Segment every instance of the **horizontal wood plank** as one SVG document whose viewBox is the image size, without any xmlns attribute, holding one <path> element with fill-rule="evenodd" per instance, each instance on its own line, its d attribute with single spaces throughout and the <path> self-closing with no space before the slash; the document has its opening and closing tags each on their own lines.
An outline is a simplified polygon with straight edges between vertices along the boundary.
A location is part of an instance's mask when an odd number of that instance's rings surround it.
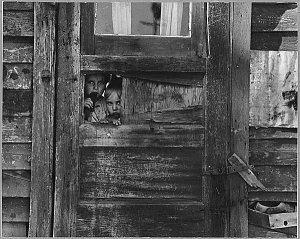
<svg viewBox="0 0 300 239">
<path fill-rule="evenodd" d="M 110 148 L 104 149 L 101 147 L 85 147 L 81 148 L 80 185 L 80 198 L 110 198 L 115 197 L 138 198 L 180 198 L 201 200 L 201 177 L 203 150 L 183 149 L 151 148 Z"/>
<path fill-rule="evenodd" d="M 150 124 L 138 125 L 124 125 L 118 126 L 95 124 L 84 124 L 80 126 L 80 144 L 83 146 L 91 146 L 112 147 L 193 147 L 202 148 L 204 145 L 204 130 L 202 125 L 169 125 L 148 123 Z"/>
<path fill-rule="evenodd" d="M 266 139 L 264 140 L 271 139 L 297 139 L 297 129 L 295 128 L 282 128 L 276 127 L 262 128 L 258 128 L 250 127 L 249 130 L 249 136 L 250 140 L 255 139 Z"/>
<path fill-rule="evenodd" d="M 18 143 L 16 142 L 25 143 L 30 143 L 32 138 L 32 118 L 30 117 L 3 117 L 2 120 L 2 142 L 13 142 Z"/>
<path fill-rule="evenodd" d="M 203 224 L 205 223 L 204 214 L 201 206 L 189 205 L 129 205 L 107 204 L 103 205 L 85 204 L 79 204 L 77 211 L 77 236 L 84 237 L 157 237 L 199 237 L 203 236 Z"/>
<path fill-rule="evenodd" d="M 22 198 L 24 199 L 18 198 L 2 198 L 2 221 L 5 222 L 28 222 L 29 218 L 29 198 Z"/>
<path fill-rule="evenodd" d="M 33 59 L 33 40 L 31 44 L 31 42 L 12 42 L 4 40 L 3 45 L 3 62 L 6 63 L 32 63 Z"/>
<path fill-rule="evenodd" d="M 2 222 L 2 237 L 23 237 L 23 238 L 28 236 L 28 222 Z"/>
<path fill-rule="evenodd" d="M 248 232 L 249 238 L 288 238 L 293 237 L 289 234 L 287 234 L 283 232 L 281 232 L 277 230 L 268 229 L 263 227 L 260 227 L 255 225 L 249 224 L 248 229 L 249 230 Z"/>
<path fill-rule="evenodd" d="M 135 72 L 129 73 L 131 72 L 128 72 L 124 73 L 120 73 L 121 77 L 129 78 L 137 78 L 143 80 L 149 80 L 155 82 L 169 83 L 182 85 L 187 86 L 192 86 L 203 87 L 203 83 L 205 79 L 205 73 L 181 72 Z"/>
<path fill-rule="evenodd" d="M 293 32 L 252 32 L 251 37 L 251 42 L 250 49 L 252 50 L 273 51 L 297 51 L 298 49 L 298 42 L 297 31 Z"/>
<path fill-rule="evenodd" d="M 3 10 L 10 10 L 27 11 L 32 11 L 32 13 L 34 9 L 33 8 L 33 2 L 3 2 Z"/>
<path fill-rule="evenodd" d="M 33 12 L 25 11 L 4 11 L 3 14 L 3 35 L 6 36 L 33 36 L 34 30 L 34 16 Z"/>
<path fill-rule="evenodd" d="M 3 89 L 32 89 L 32 80 L 33 76 L 32 69 L 32 64 L 20 64 L 4 63 L 3 66 Z"/>
<path fill-rule="evenodd" d="M 2 169 L 5 170 L 30 170 L 31 168 L 30 164 L 31 160 L 31 144 L 29 143 L 22 144 L 12 143 L 2 143 Z"/>
<path fill-rule="evenodd" d="M 252 6 L 251 28 L 252 32 L 254 31 L 298 31 L 297 20 L 297 4 L 295 3 L 286 4 L 270 3 L 253 3 Z"/>
<path fill-rule="evenodd" d="M 182 56 L 184 57 L 191 56 L 191 41 L 189 37 L 166 37 L 158 36 L 160 37 L 138 36 L 128 36 L 100 35 L 95 35 L 95 55 L 118 56 L 168 56 L 177 57 Z"/>
<path fill-rule="evenodd" d="M 269 192 L 295 192 L 297 189 L 297 166 L 256 166 L 253 172 L 256 176 L 259 181 L 266 187 L 266 191 Z M 249 191 L 260 191 L 259 189 L 249 188 Z"/>
<path fill-rule="evenodd" d="M 291 192 L 284 192 L 276 191 L 278 192 L 273 192 L 267 191 L 269 192 L 259 191 L 250 191 L 248 194 L 248 200 L 251 201 L 266 201 L 285 202 L 297 202 L 297 191 Z"/>
<path fill-rule="evenodd" d="M 98 72 L 96 71 L 105 72 L 166 72 L 205 72 L 206 66 L 206 61 L 204 58 L 194 57 L 174 57 L 152 56 L 104 56 L 82 55 L 81 58 L 81 70 L 84 72 Z"/>
<path fill-rule="evenodd" d="M 9 170 L 5 170 L 3 171 L 2 172 L 2 197 L 13 197 L 26 198 L 30 196 L 30 185 L 31 175 L 29 170 L 15 171 Z"/>
<path fill-rule="evenodd" d="M 32 90 L 20 90 L 4 89 L 3 92 L 3 116 L 30 116 L 32 115 L 33 103 L 33 94 Z"/>
<path fill-rule="evenodd" d="M 250 154 L 249 163 L 255 165 L 297 165 L 297 139 L 283 139 L 261 140 L 255 140 L 251 139 L 250 142 Z"/>
</svg>

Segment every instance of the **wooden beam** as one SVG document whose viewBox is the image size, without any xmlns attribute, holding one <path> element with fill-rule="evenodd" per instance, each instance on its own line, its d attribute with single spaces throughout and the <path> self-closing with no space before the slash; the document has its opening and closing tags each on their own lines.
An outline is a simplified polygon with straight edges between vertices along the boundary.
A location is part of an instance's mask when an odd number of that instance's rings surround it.
<svg viewBox="0 0 300 239">
<path fill-rule="evenodd" d="M 228 166 L 227 160 L 234 152 L 246 162 L 248 161 L 248 114 L 249 110 L 248 105 L 249 84 L 250 36 L 250 24 L 251 4 L 245 3 L 220 3 L 208 3 L 208 29 L 209 33 L 208 37 L 210 49 L 207 64 L 207 79 L 204 85 L 205 93 L 205 153 L 204 166 L 205 170 L 215 169 Z M 229 175 L 204 176 L 204 187 L 205 219 L 205 236 L 214 237 L 247 237 L 248 233 L 247 208 L 247 189 L 246 185 L 238 175 Z"/>
<path fill-rule="evenodd" d="M 81 70 L 84 72 L 96 71 L 113 72 L 205 72 L 206 67 L 205 66 L 206 62 L 205 58 L 191 57 L 169 57 L 147 56 L 143 57 L 131 56 L 103 56 L 81 55 Z"/>
<path fill-rule="evenodd" d="M 55 181 L 54 224 L 53 229 L 54 233 L 53 237 L 74 237 L 76 234 L 76 209 L 78 193 L 78 178 L 79 156 L 79 121 L 81 113 L 80 110 L 80 96 L 82 89 L 80 89 L 80 34 L 80 3 L 58 3 L 58 23 L 57 73 L 56 121 L 56 139 L 55 143 L 56 155 L 56 165 L 55 170 L 56 174 Z"/>
<path fill-rule="evenodd" d="M 32 152 L 31 175 L 30 215 L 29 230 L 29 236 L 34 237 L 52 237 L 53 209 L 53 181 L 54 177 L 53 173 L 54 161 L 54 147 L 53 143 L 54 133 L 55 79 L 56 56 L 55 54 L 56 48 L 55 44 L 56 36 L 56 7 L 50 3 L 34 3 L 35 16 L 34 47 L 33 78 L 33 90 L 34 94 L 33 103 Z M 46 77 L 45 72 L 49 72 Z"/>
<path fill-rule="evenodd" d="M 94 31 L 95 19 L 94 7 L 96 3 L 90 2 L 89 3 L 85 2 L 80 4 L 81 10 L 80 22 L 81 26 L 80 30 L 81 32 L 81 54 L 93 55 L 95 52 L 95 39 L 94 35 L 95 35 Z"/>
</svg>

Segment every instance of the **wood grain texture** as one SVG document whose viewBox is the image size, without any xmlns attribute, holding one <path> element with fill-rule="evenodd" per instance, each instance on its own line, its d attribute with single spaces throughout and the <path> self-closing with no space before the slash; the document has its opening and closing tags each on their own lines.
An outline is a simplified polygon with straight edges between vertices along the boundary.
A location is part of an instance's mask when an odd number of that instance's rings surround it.
<svg viewBox="0 0 300 239">
<path fill-rule="evenodd" d="M 297 166 L 293 165 L 289 166 L 256 166 L 253 172 L 256 176 L 259 181 L 266 187 L 266 191 L 275 192 L 296 192 L 297 190 Z M 258 189 L 250 188 L 249 191 L 259 191 Z"/>
<path fill-rule="evenodd" d="M 201 180 L 202 158 L 203 150 L 156 148 L 112 148 L 104 149 L 101 147 L 85 147 L 81 149 L 81 156 L 80 177 L 81 181 L 80 188 L 80 198 L 110 198 L 114 197 L 131 198 L 175 198 L 201 200 Z"/>
<path fill-rule="evenodd" d="M 4 11 L 3 14 L 3 35 L 6 36 L 33 36 L 34 28 L 33 20 L 34 16 L 33 12 L 25 11 Z"/>
<path fill-rule="evenodd" d="M 22 89 L 27 90 L 32 89 L 32 76 L 33 78 L 32 71 L 32 64 L 22 64 L 6 63 L 4 64 L 3 65 L 3 89 Z"/>
<path fill-rule="evenodd" d="M 194 2 L 193 4 L 192 2 L 192 19 L 191 28 L 192 26 L 191 33 L 191 40 L 192 56 L 194 55 L 199 56 L 205 58 L 207 55 L 207 47 L 206 20 L 206 14 L 207 8 L 206 3 L 202 2 L 203 3 L 198 3 Z"/>
<path fill-rule="evenodd" d="M 33 2 L 4 2 L 3 5 L 3 9 L 4 11 L 9 10 L 26 11 L 32 11 L 32 12 L 34 11 Z"/>
<path fill-rule="evenodd" d="M 28 223 L 26 222 L 2 222 L 2 237 L 27 237 L 28 235 L 27 230 L 28 232 Z"/>
<path fill-rule="evenodd" d="M 234 3 L 232 6 L 230 11 L 231 19 L 232 49 L 232 58 L 230 90 L 231 96 L 230 104 L 231 110 L 231 123 L 230 154 L 236 153 L 245 163 L 249 163 L 249 98 L 250 84 L 249 80 L 250 72 L 250 33 L 251 25 L 250 21 L 251 17 L 251 3 Z M 247 199 L 248 195 L 247 189 L 247 185 L 243 179 L 239 174 L 228 175 L 230 187 L 229 195 L 231 207 L 230 209 L 229 236 L 240 236 L 244 237 L 248 235 L 248 215 L 247 211 L 248 205 Z"/>
<path fill-rule="evenodd" d="M 92 55 L 96 54 L 95 53 L 95 39 L 94 35 L 95 15 L 95 11 L 94 9 L 95 3 L 90 2 L 90 3 L 84 2 L 86 3 L 81 3 L 80 8 L 81 13 L 80 20 L 81 30 L 80 28 L 81 34 L 81 54 Z"/>
<path fill-rule="evenodd" d="M 198 115 L 199 124 L 203 123 L 202 122 L 199 117 L 201 117 L 201 108 L 196 109 L 197 106 L 201 106 L 203 103 L 203 94 L 202 87 L 195 87 L 181 86 L 173 84 L 165 84 L 148 81 L 134 79 L 126 78 L 122 80 L 122 88 L 123 90 L 121 99 L 124 118 L 125 123 L 126 122 L 138 117 L 140 113 L 146 113 L 150 114 L 159 111 L 163 112 L 162 116 L 166 114 L 164 122 L 170 122 L 173 113 L 173 122 L 178 124 L 181 116 L 182 118 L 180 123 L 182 123 L 191 116 L 185 117 L 184 114 L 186 114 L 185 110 L 191 112 L 192 115 L 194 110 L 194 118 L 189 119 L 195 120 Z M 168 111 L 164 111 L 162 110 L 169 109 L 169 114 L 170 118 L 168 121 Z M 180 114 L 180 109 L 183 114 L 176 116 L 176 111 Z M 187 120 L 186 123 L 191 123 L 191 120 Z M 189 109 L 190 105 L 194 107 Z M 174 121 L 177 117 L 177 121 Z"/>
<path fill-rule="evenodd" d="M 297 165 L 297 139 L 275 139 L 273 140 L 250 140 L 250 156 L 249 161 L 251 165 Z"/>
<path fill-rule="evenodd" d="M 32 63 L 33 59 L 33 41 L 32 43 L 28 42 L 16 42 L 16 43 L 3 40 L 3 62 L 6 63 Z"/>
<path fill-rule="evenodd" d="M 146 36 L 113 36 L 105 35 L 107 36 L 95 35 L 95 55 L 118 56 L 157 56 L 186 57 L 191 56 L 191 42 L 189 37 L 152 37 L 150 38 Z"/>
<path fill-rule="evenodd" d="M 205 72 L 205 68 L 206 61 L 204 58 L 192 57 L 173 57 L 151 56 L 100 56 L 83 55 L 81 58 L 81 70 L 84 72 L 90 71 L 95 72 L 99 71 L 103 72 L 168 72 Z"/>
<path fill-rule="evenodd" d="M 33 94 L 32 90 L 14 90 L 10 89 L 8 90 L 4 89 L 3 92 L 3 116 L 10 116 L 8 117 L 17 116 L 32 116 L 32 108 Z"/>
<path fill-rule="evenodd" d="M 259 128 L 257 129 L 253 127 L 250 127 L 249 130 L 249 134 L 250 140 L 253 139 L 266 139 L 264 140 L 271 139 L 297 139 L 297 131 L 299 131 L 295 128 L 289 128 L 277 127 L 263 128 Z"/>
<path fill-rule="evenodd" d="M 56 99 L 58 103 L 56 110 L 56 133 L 55 148 L 56 152 L 55 183 L 54 216 L 54 223 L 53 227 L 54 237 L 73 237 L 76 233 L 76 209 L 78 193 L 79 143 L 79 137 L 80 103 L 81 85 L 80 78 L 80 3 L 59 3 L 58 8 L 58 24 L 57 33 L 58 37 L 57 60 L 57 95 Z"/>
<path fill-rule="evenodd" d="M 15 142 L 30 143 L 32 138 L 32 118 L 30 117 L 3 117 L 2 120 L 2 142 Z"/>
<path fill-rule="evenodd" d="M 54 140 L 54 111 L 55 103 L 56 51 L 56 7 L 50 3 L 34 3 L 35 14 L 34 19 L 35 23 L 34 42 L 33 83 L 33 90 L 34 94 L 33 103 L 33 117 L 32 126 L 33 130 L 32 137 L 31 188 L 30 201 L 30 211 L 29 236 L 34 237 L 51 237 L 53 233 L 52 231 L 53 215 L 53 202 L 54 198 L 53 191 Z M 43 77 L 43 71 L 47 71 L 51 74 L 47 78 Z"/>
<path fill-rule="evenodd" d="M 252 32 L 251 35 L 251 44 L 250 48 L 251 50 L 272 51 L 297 51 L 298 49 L 298 42 L 297 31 L 293 31 L 291 32 Z"/>
<path fill-rule="evenodd" d="M 248 195 L 248 200 L 251 201 L 265 201 L 284 202 L 297 202 L 297 192 L 282 192 L 278 191 L 274 192 L 266 191 L 268 192 L 258 191 L 250 191 Z"/>
<path fill-rule="evenodd" d="M 21 198 L 25 198 L 29 197 L 30 191 L 30 171 L 28 170 L 22 170 L 18 171 L 12 170 L 6 170 L 2 172 L 2 196 L 3 198 L 8 197 Z"/>
<path fill-rule="evenodd" d="M 287 94 L 287 92 L 298 92 L 298 51 L 251 51 L 250 65 L 251 69 L 250 76 L 250 125 L 257 127 L 293 127 L 297 128 L 298 122 L 297 106 L 292 102 L 297 101 L 297 96 Z"/>
<path fill-rule="evenodd" d="M 2 169 L 5 170 L 30 170 L 31 168 L 30 161 L 31 163 L 31 144 L 29 143 L 22 144 L 18 143 L 2 143 Z"/>
<path fill-rule="evenodd" d="M 184 73 L 178 72 L 172 73 L 174 72 L 130 72 L 132 73 L 125 72 L 127 73 L 120 73 L 121 77 L 126 78 L 137 78 L 143 80 L 147 80 L 157 82 L 176 84 L 182 85 L 185 86 L 192 86 L 203 87 L 203 82 L 205 77 L 205 73 L 201 73 L 185 72 Z"/>
<path fill-rule="evenodd" d="M 204 128 L 199 125 L 190 126 L 192 125 L 166 124 L 162 124 L 148 123 L 150 124 L 136 125 L 126 125 L 116 126 L 96 124 L 85 124 L 80 126 L 80 145 L 85 146 L 117 147 L 168 147 L 176 147 L 203 148 L 204 144 Z"/>
<path fill-rule="evenodd" d="M 18 198 L 2 198 L 2 221 L 5 222 L 28 222 L 29 218 L 29 198 L 22 199 Z"/>
<path fill-rule="evenodd" d="M 255 225 L 249 224 L 249 238 L 261 238 L 259 237 L 266 238 L 288 238 L 293 237 L 286 234 L 287 233 L 279 232 L 274 230 L 261 227 Z"/>
<path fill-rule="evenodd" d="M 297 12 L 297 4 L 295 3 L 284 4 L 272 3 L 252 3 L 251 30 L 254 31 L 298 31 Z"/>
<path fill-rule="evenodd" d="M 166 236 L 175 237 L 199 237 L 203 236 L 203 225 L 205 220 L 201 206 L 193 205 L 133 205 L 107 204 L 103 205 L 99 204 L 80 204 L 78 207 L 77 236 L 92 237 L 144 237 L 162 237 Z"/>
</svg>

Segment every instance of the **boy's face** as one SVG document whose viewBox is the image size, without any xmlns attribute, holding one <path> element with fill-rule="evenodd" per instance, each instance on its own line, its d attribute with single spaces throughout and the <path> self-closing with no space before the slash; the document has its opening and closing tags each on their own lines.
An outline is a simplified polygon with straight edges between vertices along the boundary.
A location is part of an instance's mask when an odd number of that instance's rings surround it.
<svg viewBox="0 0 300 239">
<path fill-rule="evenodd" d="M 106 99 L 107 110 L 109 114 L 110 115 L 114 115 L 119 114 L 120 116 L 121 112 L 121 104 L 120 99 L 117 93 L 118 92 L 112 92 L 110 96 Z"/>
<path fill-rule="evenodd" d="M 97 97 L 100 97 L 103 93 L 105 89 L 106 85 L 105 77 L 100 75 L 90 75 L 86 77 L 85 84 L 85 93 L 86 95 L 90 95 L 91 93 L 95 92 L 97 93 Z"/>
</svg>

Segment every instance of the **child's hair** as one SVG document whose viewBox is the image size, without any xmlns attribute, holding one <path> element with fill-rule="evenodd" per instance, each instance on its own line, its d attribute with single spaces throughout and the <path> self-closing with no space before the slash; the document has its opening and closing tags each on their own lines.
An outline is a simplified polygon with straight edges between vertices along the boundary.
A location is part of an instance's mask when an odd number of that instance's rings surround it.
<svg viewBox="0 0 300 239">
<path fill-rule="evenodd" d="M 97 75 L 100 75 L 104 77 L 104 82 L 105 84 L 109 82 L 111 77 L 110 78 L 110 74 L 106 73 L 100 73 L 102 74 L 97 74 Z M 87 74 L 85 77 L 85 80 L 88 80 L 89 77 L 93 75 L 96 75 L 96 74 Z"/>
<path fill-rule="evenodd" d="M 114 75 L 112 75 L 112 78 L 104 93 L 104 98 L 106 99 L 114 92 L 116 92 L 119 98 L 121 98 L 122 90 L 122 78 L 118 77 Z"/>
</svg>

